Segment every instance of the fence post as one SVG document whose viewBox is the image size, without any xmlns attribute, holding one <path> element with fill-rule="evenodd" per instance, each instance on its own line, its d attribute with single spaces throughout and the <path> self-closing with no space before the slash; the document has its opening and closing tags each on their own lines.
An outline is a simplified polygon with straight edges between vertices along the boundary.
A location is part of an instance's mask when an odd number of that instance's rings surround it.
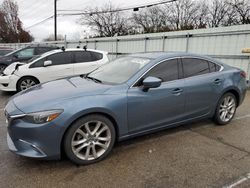
<svg viewBox="0 0 250 188">
<path fill-rule="evenodd" d="M 150 38 L 146 37 L 145 36 L 144 42 L 145 40 L 144 45 L 144 52 L 147 52 L 147 40 Z"/>
<path fill-rule="evenodd" d="M 65 34 L 64 39 L 64 45 L 66 49 L 67 47 L 67 36 Z"/>
<path fill-rule="evenodd" d="M 250 80 L 250 55 L 248 56 L 249 58 L 248 65 L 247 76 L 248 74 L 248 79 L 247 79 L 249 84 Z"/>
<path fill-rule="evenodd" d="M 168 36 L 163 36 L 162 39 L 162 50 L 164 53 L 165 49 L 165 40 L 167 37 Z"/>
<path fill-rule="evenodd" d="M 190 34 L 188 33 L 187 32 L 186 39 L 186 52 L 190 51 L 189 50 L 189 38 Z"/>
<path fill-rule="evenodd" d="M 115 51 L 116 55 L 116 59 L 118 56 L 118 45 L 119 39 L 117 37 L 116 42 L 116 53 Z"/>
<path fill-rule="evenodd" d="M 94 48 L 96 51 L 97 47 L 97 41 L 95 39 L 94 44 Z"/>
</svg>

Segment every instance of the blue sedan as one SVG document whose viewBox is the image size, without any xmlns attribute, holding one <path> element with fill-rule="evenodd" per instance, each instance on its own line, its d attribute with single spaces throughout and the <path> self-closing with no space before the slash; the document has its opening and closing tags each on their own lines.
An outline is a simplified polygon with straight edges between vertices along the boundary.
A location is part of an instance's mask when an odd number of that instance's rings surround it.
<svg viewBox="0 0 250 188">
<path fill-rule="evenodd" d="M 118 58 L 88 74 L 54 81 L 38 85 L 17 94 L 9 100 L 5 109 L 5 113 L 8 124 L 8 133 L 7 138 L 9 149 L 18 155 L 42 159 L 60 159 L 61 153 L 65 152 L 68 158 L 73 162 L 81 165 L 93 163 L 104 159 L 111 151 L 115 142 L 167 128 L 206 118 L 213 118 L 216 123 L 220 125 L 228 124 L 234 117 L 237 107 L 243 102 L 246 91 L 246 72 L 204 56 L 182 53 L 138 53 Z"/>
</svg>

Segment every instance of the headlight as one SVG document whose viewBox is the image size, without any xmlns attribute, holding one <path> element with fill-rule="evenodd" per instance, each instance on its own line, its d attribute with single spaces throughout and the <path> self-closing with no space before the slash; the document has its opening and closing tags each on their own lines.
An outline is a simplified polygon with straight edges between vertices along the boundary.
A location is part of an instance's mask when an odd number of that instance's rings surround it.
<svg viewBox="0 0 250 188">
<path fill-rule="evenodd" d="M 64 110 L 49 110 L 51 111 L 46 111 L 38 112 L 27 114 L 26 115 L 23 119 L 23 120 L 28 122 L 31 123 L 38 124 L 42 124 L 48 122 L 50 122 L 57 118 L 63 111 Z"/>
</svg>

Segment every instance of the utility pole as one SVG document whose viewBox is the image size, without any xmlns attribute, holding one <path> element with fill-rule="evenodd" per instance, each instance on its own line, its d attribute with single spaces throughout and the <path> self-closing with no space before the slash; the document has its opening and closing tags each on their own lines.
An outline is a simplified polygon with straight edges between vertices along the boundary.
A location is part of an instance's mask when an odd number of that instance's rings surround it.
<svg viewBox="0 0 250 188">
<path fill-rule="evenodd" d="M 56 42 L 57 40 L 57 0 L 54 0 L 54 38 Z"/>
</svg>

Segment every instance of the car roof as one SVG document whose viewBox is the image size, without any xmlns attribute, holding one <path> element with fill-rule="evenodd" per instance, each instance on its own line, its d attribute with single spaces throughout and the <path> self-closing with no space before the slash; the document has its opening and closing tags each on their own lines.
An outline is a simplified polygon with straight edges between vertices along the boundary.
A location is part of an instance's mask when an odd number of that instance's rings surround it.
<svg viewBox="0 0 250 188">
<path fill-rule="evenodd" d="M 216 62 L 216 63 L 223 64 L 223 63 L 212 58 L 204 55 L 200 55 L 192 53 L 182 52 L 147 52 L 143 53 L 139 53 L 129 54 L 129 56 L 135 57 L 148 58 L 148 59 L 160 61 L 165 59 L 181 57 L 198 58 L 205 59 L 209 61 Z"/>
<path fill-rule="evenodd" d="M 45 53 L 41 55 L 44 56 L 46 56 L 51 55 L 56 53 L 65 52 L 63 51 L 67 52 L 78 51 L 82 52 L 87 51 L 96 52 L 104 54 L 107 54 L 107 52 L 98 50 L 88 49 L 86 50 L 78 48 L 68 48 L 64 50 L 60 49 L 52 50 Z"/>
</svg>

